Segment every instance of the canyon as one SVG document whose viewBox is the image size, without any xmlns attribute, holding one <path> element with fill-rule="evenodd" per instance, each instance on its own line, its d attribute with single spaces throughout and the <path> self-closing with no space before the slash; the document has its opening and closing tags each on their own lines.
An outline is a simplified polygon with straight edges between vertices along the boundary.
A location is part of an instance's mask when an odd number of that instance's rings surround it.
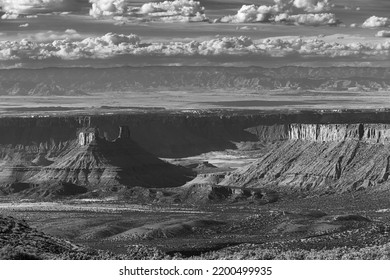
<svg viewBox="0 0 390 280">
<path fill-rule="evenodd" d="M 248 245 L 256 256 L 265 250 L 275 257 L 281 252 L 316 252 L 323 257 L 342 247 L 347 257 L 352 247 L 358 250 L 375 250 L 376 246 L 387 246 L 390 225 L 388 211 L 388 196 L 390 183 L 390 110 L 321 110 L 282 112 L 269 112 L 250 110 L 146 110 L 140 108 L 114 114 L 83 114 L 4 116 L 0 120 L 0 236 L 8 245 L 0 253 L 0 258 L 37 258 L 88 259 L 213 258 L 227 251 L 245 253 Z M 32 243 L 40 245 L 37 251 L 31 248 Z M 54 245 L 45 250 L 47 241 Z M 24 233 L 27 238 L 22 240 L 19 233 Z"/>
<path fill-rule="evenodd" d="M 236 112 L 179 112 L 175 111 L 147 113 L 142 111 L 119 115 L 40 117 L 27 118 L 9 117 L 0 119 L 1 138 L 0 143 L 0 178 L 2 195 L 20 194 L 36 197 L 51 197 L 55 194 L 81 195 L 86 193 L 104 196 L 133 187 L 166 188 L 177 194 L 173 198 L 188 197 L 178 201 L 195 200 L 187 195 L 194 186 L 211 197 L 219 196 L 221 188 L 234 189 L 221 195 L 227 197 L 248 190 L 252 198 L 256 197 L 256 192 L 267 194 L 272 192 L 283 193 L 335 193 L 360 190 L 380 190 L 388 187 L 390 148 L 390 112 L 385 111 L 313 111 L 292 113 Z M 253 159 L 243 166 L 224 173 L 206 161 L 193 164 L 194 169 L 172 162 L 173 158 L 184 158 L 217 151 L 240 150 L 241 142 Z M 172 159 L 165 162 L 158 157 Z M 203 174 L 202 170 L 209 170 L 210 174 Z M 200 177 L 191 182 L 198 172 Z M 261 145 L 263 149 L 254 148 Z"/>
</svg>

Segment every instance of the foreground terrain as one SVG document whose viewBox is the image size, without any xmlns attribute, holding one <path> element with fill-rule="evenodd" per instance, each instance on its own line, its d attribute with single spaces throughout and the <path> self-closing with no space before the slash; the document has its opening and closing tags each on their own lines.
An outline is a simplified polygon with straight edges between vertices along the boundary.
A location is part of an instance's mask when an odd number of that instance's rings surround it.
<svg viewBox="0 0 390 280">
<path fill-rule="evenodd" d="M 388 205 L 386 200 L 359 195 L 355 197 L 343 195 L 338 198 L 330 197 L 299 198 L 289 201 L 282 201 L 261 206 L 251 203 L 224 204 L 198 208 L 193 208 L 178 206 L 137 206 L 124 203 L 102 202 L 22 203 L 18 204 L 4 203 L 0 205 L 2 215 L 10 215 L 26 222 L 14 222 L 11 218 L 3 218 L 1 235 L 2 257 L 13 258 L 116 259 L 120 258 L 149 259 L 191 258 L 200 259 L 388 259 L 390 255 L 389 246 L 390 217 L 388 208 L 380 208 Z M 21 255 L 8 255 L 15 247 Z M 6 226 L 4 220 L 9 223 L 13 222 L 13 226 Z M 31 230 L 26 226 L 27 222 L 31 227 L 38 230 Z"/>
</svg>

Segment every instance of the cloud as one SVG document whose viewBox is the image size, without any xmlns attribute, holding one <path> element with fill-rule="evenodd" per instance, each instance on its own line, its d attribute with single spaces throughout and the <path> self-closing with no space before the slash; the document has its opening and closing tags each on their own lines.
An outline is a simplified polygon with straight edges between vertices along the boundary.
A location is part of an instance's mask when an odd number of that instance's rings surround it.
<svg viewBox="0 0 390 280">
<path fill-rule="evenodd" d="M 343 44 L 334 42 L 330 42 L 317 38 L 271 38 L 255 41 L 246 36 L 234 37 L 225 37 L 202 41 L 180 42 L 165 42 L 143 43 L 139 37 L 133 34 L 128 35 L 109 33 L 98 37 L 89 37 L 82 40 L 73 40 L 69 38 L 47 42 L 39 42 L 25 39 L 21 41 L 0 41 L 0 61 L 14 61 L 56 59 L 68 60 L 87 59 L 104 59 L 127 55 L 141 57 L 209 57 L 226 56 L 243 57 L 247 56 L 260 58 L 283 58 L 287 57 L 304 58 L 349 58 L 358 59 L 370 57 L 384 56 L 388 57 L 390 53 L 390 40 L 374 42 L 356 42 Z M 75 34 L 75 31 L 68 31 L 69 34 Z"/>
<path fill-rule="evenodd" d="M 146 3 L 139 7 L 130 6 L 129 3 L 124 0 L 89 0 L 93 7 L 90 10 L 90 15 L 96 18 L 111 16 L 117 20 L 159 21 L 168 22 L 181 22 L 200 21 L 204 21 L 207 19 L 204 13 L 204 7 L 202 7 L 199 1 L 189 0 L 179 0 L 159 2 L 154 2 Z"/>
<path fill-rule="evenodd" d="M 41 42 L 47 42 L 57 40 L 77 40 L 81 39 L 81 36 L 76 30 L 72 29 L 68 29 L 64 31 L 66 32 L 50 31 L 52 30 L 41 32 L 35 33 L 27 36 L 25 39 L 30 41 Z"/>
<path fill-rule="evenodd" d="M 55 8 L 63 7 L 65 0 L 0 0 L 0 5 L 5 13 L 14 14 L 28 13 L 32 10 L 40 9 Z"/>
<path fill-rule="evenodd" d="M 74 41 L 69 38 L 61 40 L 56 40 L 45 43 L 24 39 L 20 41 L 0 41 L 0 60 L 16 60 L 27 59 L 40 60 L 52 58 L 58 58 L 66 60 L 71 60 L 85 58 L 105 58 L 127 53 L 131 53 L 133 49 L 137 46 L 140 40 L 138 36 L 132 34 L 130 35 L 126 35 L 109 33 L 100 37 L 90 37 L 80 41 Z M 67 30 L 66 33 L 71 34 L 75 34 L 75 30 Z"/>
<path fill-rule="evenodd" d="M 390 26 L 390 19 L 386 17 L 381 17 L 373 16 L 369 18 L 363 23 L 362 27 L 369 28 L 381 27 L 385 27 Z"/>
<path fill-rule="evenodd" d="M 390 31 L 384 30 L 380 30 L 382 31 L 378 31 L 375 36 L 378 37 L 390 37 Z"/>
<path fill-rule="evenodd" d="M 0 6 L 5 14 L 2 17 L 2 19 L 10 19 L 17 18 L 21 14 L 33 14 L 45 12 L 63 11 L 69 9 L 71 9 L 78 4 L 77 0 L 0 0 Z"/>
<path fill-rule="evenodd" d="M 337 21 L 335 15 L 330 13 L 319 13 L 330 10 L 331 5 L 329 0 L 274 0 L 274 5 L 272 6 L 261 5 L 263 6 L 249 5 L 244 5 L 238 10 L 236 15 L 224 16 L 215 22 L 234 23 L 268 22 L 283 22 L 296 24 L 319 25 L 335 24 Z M 298 12 L 303 12 L 301 11 L 310 12 L 309 14 L 291 14 Z"/>
<path fill-rule="evenodd" d="M 302 9 L 307 12 L 314 12 L 314 13 L 318 12 L 322 12 L 330 10 L 331 6 L 330 0 L 294 0 L 293 5 L 297 8 Z"/>
<path fill-rule="evenodd" d="M 20 24 L 19 27 L 24 28 L 29 26 L 29 23 L 24 23 L 26 24 Z"/>
<path fill-rule="evenodd" d="M 331 13 L 307 14 L 289 15 L 285 13 L 286 14 L 280 14 L 275 17 L 275 22 L 282 22 L 294 24 L 305 25 L 309 25 L 313 26 L 320 25 L 333 25 L 338 23 L 338 19 L 337 21 L 335 14 Z"/>
<path fill-rule="evenodd" d="M 125 13 L 127 9 L 126 4 L 124 0 L 89 0 L 89 1 L 92 5 L 92 7 L 89 12 L 91 16 L 98 18 L 99 17 L 105 16 L 109 16 L 123 14 Z"/>
<path fill-rule="evenodd" d="M 1 19 L 5 20 L 10 19 L 17 19 L 19 15 L 19 14 L 6 13 L 2 15 L 1 18 Z"/>
<path fill-rule="evenodd" d="M 238 11 L 236 15 L 232 16 L 226 16 L 221 18 L 220 21 L 225 23 L 229 22 L 236 23 L 240 23 L 261 22 L 267 22 L 271 20 L 271 17 L 279 12 L 279 8 L 277 5 L 273 6 L 267 6 L 243 5 Z"/>
</svg>

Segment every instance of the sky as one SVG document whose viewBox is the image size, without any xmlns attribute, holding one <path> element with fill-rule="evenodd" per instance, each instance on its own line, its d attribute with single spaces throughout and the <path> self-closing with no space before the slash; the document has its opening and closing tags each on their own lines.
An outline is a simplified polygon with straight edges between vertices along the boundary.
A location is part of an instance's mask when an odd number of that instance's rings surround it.
<svg viewBox="0 0 390 280">
<path fill-rule="evenodd" d="M 390 66 L 390 0 L 183 0 L 150 2 L 145 0 L 0 0 L 0 68 L 64 66 L 89 66 L 93 67 L 153 65 L 183 65 L 262 66 L 266 67 L 290 65 L 319 66 L 354 66 L 358 65 L 371 66 Z"/>
</svg>

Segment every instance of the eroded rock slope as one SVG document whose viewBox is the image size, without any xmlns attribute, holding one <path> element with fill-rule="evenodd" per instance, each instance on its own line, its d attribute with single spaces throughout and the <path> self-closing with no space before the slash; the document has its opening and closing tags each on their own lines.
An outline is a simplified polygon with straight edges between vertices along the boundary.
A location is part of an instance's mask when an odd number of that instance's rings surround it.
<svg viewBox="0 0 390 280">
<path fill-rule="evenodd" d="M 223 180 L 220 185 L 236 186 L 250 188 L 270 188 L 288 192 L 310 192 L 329 193 L 367 189 L 375 190 L 390 186 L 389 176 L 390 172 L 390 124 L 291 124 L 286 126 L 287 138 L 255 162 L 234 172 Z"/>
</svg>

